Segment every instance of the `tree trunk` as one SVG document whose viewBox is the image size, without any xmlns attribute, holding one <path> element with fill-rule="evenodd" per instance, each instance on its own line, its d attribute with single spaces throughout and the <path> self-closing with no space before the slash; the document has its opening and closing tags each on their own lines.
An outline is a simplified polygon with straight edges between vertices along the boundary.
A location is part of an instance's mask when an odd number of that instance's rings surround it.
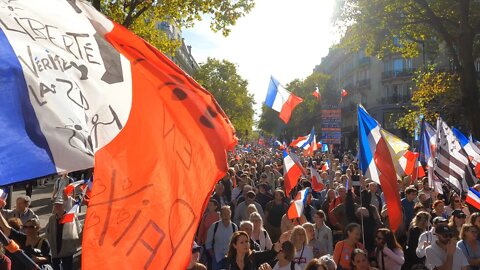
<svg viewBox="0 0 480 270">
<path fill-rule="evenodd" d="M 462 103 L 467 121 L 471 132 L 474 137 L 479 138 L 480 136 L 480 97 L 474 61 L 473 52 L 473 44 L 475 32 L 470 25 L 469 17 L 470 9 L 468 0 L 459 0 L 460 24 L 460 33 L 458 37 L 458 46 L 459 48 L 458 52 L 460 65 L 458 70 L 460 78 L 460 85 L 462 93 Z"/>
</svg>

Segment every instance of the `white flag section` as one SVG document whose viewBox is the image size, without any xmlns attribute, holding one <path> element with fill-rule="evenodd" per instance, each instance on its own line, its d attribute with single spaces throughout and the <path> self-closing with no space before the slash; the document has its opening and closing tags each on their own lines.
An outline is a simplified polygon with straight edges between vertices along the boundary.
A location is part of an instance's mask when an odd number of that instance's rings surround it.
<svg viewBox="0 0 480 270">
<path fill-rule="evenodd" d="M 434 173 L 443 181 L 457 189 L 457 192 L 467 192 L 469 187 L 474 185 L 477 180 L 472 171 L 469 165 L 469 160 L 465 152 L 449 126 L 440 118 L 437 119 L 437 141 L 436 158 L 434 166 Z"/>
<path fill-rule="evenodd" d="M 132 84 L 130 62 L 113 48 L 102 36 L 113 29 L 113 24 L 88 5 L 73 1 L 58 0 L 47 3 L 43 1 L 0 1 L 0 76 L 2 80 L 0 84 L 0 130 L 4 132 L 0 146 L 0 159 L 7 164 L 0 164 L 0 178 L 3 184 L 32 178 L 61 171 L 73 171 L 93 167 L 93 156 L 95 151 L 107 144 L 117 135 L 124 126 L 129 116 L 132 99 Z M 101 22 L 101 26 L 96 30 L 90 21 Z M 45 19 L 44 14 L 50 14 L 53 8 L 56 14 Z"/>
</svg>

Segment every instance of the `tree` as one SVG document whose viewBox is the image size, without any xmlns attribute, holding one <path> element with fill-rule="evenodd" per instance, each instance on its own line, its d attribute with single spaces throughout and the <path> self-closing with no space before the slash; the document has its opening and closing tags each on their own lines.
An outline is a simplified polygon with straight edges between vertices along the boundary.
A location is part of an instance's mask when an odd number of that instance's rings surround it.
<svg viewBox="0 0 480 270">
<path fill-rule="evenodd" d="M 238 75 L 236 65 L 226 60 L 221 61 L 213 58 L 208 58 L 206 63 L 202 64 L 194 76 L 195 80 L 210 92 L 215 98 L 231 121 L 238 134 L 243 135 L 247 129 L 250 135 L 252 132 L 254 111 L 253 107 L 254 103 L 254 99 L 252 94 L 248 93 L 248 82 Z"/>
<path fill-rule="evenodd" d="M 413 108 L 409 110 L 405 115 L 396 122 L 397 127 L 404 128 L 412 134 L 417 126 L 417 121 L 421 115 L 430 123 L 435 123 L 438 116 L 442 116 L 443 119 L 449 123 L 457 126 L 463 124 L 461 119 L 465 117 L 462 109 L 458 105 L 461 100 L 459 79 L 458 75 L 446 72 L 436 71 L 434 66 L 430 66 L 424 71 L 419 71 L 416 75 L 414 79 L 418 88 L 417 90 L 413 92 L 412 101 Z"/>
<path fill-rule="evenodd" d="M 117 23 L 121 24 L 143 38 L 162 51 L 168 53 L 173 54 L 181 41 L 176 38 L 172 40 L 165 32 L 159 30 L 159 26 L 162 22 L 168 25 L 177 25 L 180 29 L 186 27 L 192 27 L 195 21 L 201 20 L 203 15 L 210 15 L 211 19 L 211 29 L 214 31 L 220 31 L 226 36 L 229 34 L 231 26 L 235 25 L 237 19 L 248 14 L 254 6 L 254 0 L 221 1 L 211 0 L 170 0 L 166 1 L 152 0 L 90 0 L 93 6 Z"/>
<path fill-rule="evenodd" d="M 480 122 L 477 117 L 480 113 L 480 96 L 474 62 L 480 55 L 480 2 L 475 0 L 373 0 L 346 0 L 342 2 L 340 15 L 337 22 L 340 28 L 346 31 L 343 43 L 354 50 L 364 46 L 369 54 L 382 56 L 385 51 L 402 53 L 405 58 L 418 56 L 422 47 L 430 41 L 435 40 L 439 41 L 446 50 L 455 71 L 458 75 L 461 93 L 461 104 L 465 109 L 465 115 L 468 120 L 469 127 L 473 134 L 480 137 Z"/>
</svg>

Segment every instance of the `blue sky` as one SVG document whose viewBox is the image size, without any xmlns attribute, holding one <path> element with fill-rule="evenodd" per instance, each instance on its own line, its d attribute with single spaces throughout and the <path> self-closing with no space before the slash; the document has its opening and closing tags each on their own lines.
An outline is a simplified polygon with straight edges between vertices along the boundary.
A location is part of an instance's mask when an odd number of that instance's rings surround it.
<svg viewBox="0 0 480 270">
<path fill-rule="evenodd" d="M 271 74 L 284 85 L 296 78 L 303 79 L 312 73 L 313 69 L 328 52 L 328 48 L 332 46 L 339 37 L 331 23 L 331 16 L 335 0 L 300 0 L 296 1 L 278 0 L 257 0 L 255 8 L 245 17 L 239 19 L 228 37 L 224 37 L 219 33 L 215 33 L 208 28 L 210 23 L 207 19 L 197 23 L 194 28 L 184 30 L 183 34 L 186 44 L 192 45 L 192 53 L 197 62 L 204 62 L 209 57 L 228 60 L 236 64 L 240 75 L 249 82 L 249 91 L 254 94 L 257 103 L 255 107 L 258 114 L 265 98 Z"/>
</svg>

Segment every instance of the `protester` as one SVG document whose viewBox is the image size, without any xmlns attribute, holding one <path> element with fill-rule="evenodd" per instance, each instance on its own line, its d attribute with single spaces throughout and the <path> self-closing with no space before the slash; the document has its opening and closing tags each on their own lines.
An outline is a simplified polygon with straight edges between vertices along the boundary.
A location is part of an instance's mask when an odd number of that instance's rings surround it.
<svg viewBox="0 0 480 270">
<path fill-rule="evenodd" d="M 29 220 L 34 219 L 38 219 L 38 217 L 34 212 L 33 210 L 29 208 L 31 203 L 31 199 L 30 197 L 25 195 L 22 195 L 16 198 L 16 205 L 15 209 L 11 210 L 7 209 L 3 209 L 4 205 L 5 207 L 5 202 L 0 200 L 0 206 L 2 207 L 2 213 L 7 220 L 11 218 L 18 218 L 22 221 L 22 225 L 26 223 Z"/>
<path fill-rule="evenodd" d="M 293 261 L 295 256 L 295 248 L 291 241 L 286 241 L 281 244 L 281 249 L 279 252 L 276 257 L 277 259 L 278 260 L 273 268 L 273 270 L 301 270 L 300 266 L 296 263 Z"/>
<path fill-rule="evenodd" d="M 447 224 L 448 222 L 449 221 L 442 217 L 435 217 L 433 220 L 433 224 L 431 229 L 422 233 L 419 238 L 417 247 L 416 252 L 416 254 L 418 258 L 423 258 L 424 260 L 426 247 L 427 247 L 437 240 L 437 239 L 434 233 L 435 228 L 440 224 Z"/>
<path fill-rule="evenodd" d="M 436 218 L 434 217 L 440 216 L 447 219 L 448 217 L 448 216 L 445 211 L 445 202 L 441 200 L 435 200 L 433 204 L 433 209 L 431 213 L 431 219 Z"/>
<path fill-rule="evenodd" d="M 211 265 L 213 270 L 217 270 L 224 269 L 225 263 L 224 259 L 228 249 L 229 240 L 231 235 L 238 230 L 236 225 L 231 220 L 231 211 L 229 206 L 223 206 L 220 212 L 221 220 L 216 222 L 211 225 L 207 233 L 206 243 L 205 245 L 209 254 L 212 259 Z"/>
<path fill-rule="evenodd" d="M 351 258 L 349 266 L 349 268 L 341 268 L 340 270 L 344 269 L 361 270 L 377 270 L 377 268 L 371 267 L 369 264 L 368 258 L 366 253 L 363 249 L 355 248 L 351 254 Z"/>
<path fill-rule="evenodd" d="M 263 210 L 261 206 L 258 202 L 255 201 L 256 196 L 255 192 L 254 192 L 250 190 L 246 192 L 245 201 L 242 202 L 238 204 L 235 210 L 235 214 L 234 221 L 235 224 L 239 225 L 242 220 L 248 220 L 249 214 L 247 211 L 248 206 L 252 205 L 253 204 L 258 212 L 262 217 L 263 218 L 264 217 Z M 244 191 L 245 193 L 245 189 L 244 187 Z"/>
<path fill-rule="evenodd" d="M 208 230 L 212 224 L 220 220 L 220 213 L 219 211 L 220 209 L 218 201 L 214 200 L 215 199 L 210 199 L 209 204 L 208 202 L 207 208 L 201 220 L 199 225 L 198 232 L 197 240 L 199 245 L 205 245 Z"/>
<path fill-rule="evenodd" d="M 274 199 L 268 203 L 267 203 L 265 211 L 265 222 L 266 220 L 265 226 L 272 240 L 272 242 L 276 242 L 280 236 L 281 232 L 281 220 L 283 216 L 288 210 L 289 206 L 285 201 L 285 195 L 283 191 L 277 188 L 274 193 Z"/>
<path fill-rule="evenodd" d="M 470 266 L 469 270 L 480 270 L 480 241 L 477 239 L 479 231 L 475 225 L 467 223 L 462 226 L 462 228 L 460 232 L 460 236 L 461 240 L 457 242 L 457 247 L 460 248 L 467 259 Z"/>
<path fill-rule="evenodd" d="M 273 245 L 269 235 L 267 231 L 263 228 L 263 221 L 261 215 L 256 212 L 251 214 L 249 219 L 253 224 L 253 231 L 251 235 L 251 239 L 256 242 L 259 246 L 261 251 L 267 250 L 271 249 Z"/>
<path fill-rule="evenodd" d="M 346 226 L 345 231 L 345 239 L 336 243 L 333 255 L 333 258 L 337 266 L 347 270 L 352 269 L 351 263 L 352 261 L 351 255 L 354 249 L 364 249 L 363 243 L 360 243 L 361 235 L 361 228 L 359 224 L 355 223 L 351 223 Z"/>
<path fill-rule="evenodd" d="M 52 265 L 55 270 L 69 270 L 73 269 L 73 255 L 76 253 L 81 241 L 80 234 L 82 229 L 79 220 L 75 215 L 72 222 L 63 223 L 62 219 L 66 213 L 64 203 L 60 196 L 58 197 L 53 206 L 53 214 L 51 215 L 45 228 L 45 234 L 51 246 L 52 260 Z"/>
<path fill-rule="evenodd" d="M 311 247 L 313 252 L 314 258 L 319 258 L 320 256 L 320 250 L 321 246 L 320 241 L 318 241 L 315 237 L 315 229 L 313 224 L 308 222 L 305 223 L 301 225 L 305 230 L 307 235 L 308 245 L 310 247 Z"/>
<path fill-rule="evenodd" d="M 453 233 L 447 225 L 443 224 L 439 224 L 435 229 L 435 233 L 437 237 L 436 241 L 426 248 L 426 261 L 425 263 L 428 268 L 432 270 L 435 269 L 448 270 L 452 269 L 459 270 L 467 270 L 469 265 L 467 259 L 460 248 L 457 247 L 457 240 L 453 238 L 452 239 Z"/>
<path fill-rule="evenodd" d="M 226 258 L 226 267 L 221 269 L 240 270 L 257 270 L 257 268 L 263 264 L 268 262 L 275 258 L 278 253 L 281 249 L 281 245 L 278 242 L 275 244 L 273 249 L 264 251 L 257 252 L 250 249 L 249 238 L 248 234 L 243 231 L 238 231 L 233 234 L 230 241 Z"/>
<path fill-rule="evenodd" d="M 404 270 L 409 270 L 413 265 L 417 264 L 421 264 L 425 261 L 421 258 L 417 257 L 416 253 L 416 249 L 418 245 L 418 240 L 420 236 L 423 232 L 427 231 L 430 218 L 430 214 L 427 212 L 418 212 L 413 219 L 409 227 L 408 232 L 408 238 L 407 236 L 408 242 L 406 247 L 405 256 L 405 262 L 402 268 Z"/>
<path fill-rule="evenodd" d="M 319 244 L 318 256 L 321 256 L 333 253 L 333 238 L 332 231 L 325 223 L 326 216 L 323 210 L 319 210 L 314 214 L 314 218 L 315 224 L 314 223 L 315 238 Z"/>
<path fill-rule="evenodd" d="M 200 246 L 195 242 L 193 242 L 192 251 L 192 255 L 188 265 L 186 269 L 189 270 L 207 270 L 207 267 L 206 267 L 202 264 L 199 263 L 199 260 L 201 252 L 201 246 Z"/>
<path fill-rule="evenodd" d="M 466 215 L 462 210 L 456 209 L 452 212 L 452 213 L 451 217 L 450 217 L 448 225 L 452 231 L 453 233 L 453 237 L 458 239 L 460 231 L 463 225 L 466 221 Z"/>
<path fill-rule="evenodd" d="M 376 237 L 376 242 L 375 255 L 378 269 L 383 270 L 400 270 L 405 261 L 405 260 L 402 248 L 396 239 L 394 234 L 387 228 L 381 228 L 377 230 Z"/>
<path fill-rule="evenodd" d="M 470 216 L 470 212 L 467 206 L 463 204 L 463 203 L 460 196 L 456 193 L 452 193 L 449 200 L 450 203 L 451 204 L 445 207 L 445 211 L 448 216 L 451 216 L 454 210 L 459 210 L 463 211 L 466 216 Z"/>
<path fill-rule="evenodd" d="M 294 262 L 299 265 L 301 269 L 304 269 L 309 261 L 314 258 L 313 251 L 312 247 L 308 246 L 308 241 L 307 234 L 305 230 L 302 226 L 298 225 L 293 228 L 290 236 L 290 240 L 293 244 L 295 248 L 295 252 Z"/>
<path fill-rule="evenodd" d="M 249 221 L 243 221 L 240 223 L 239 230 L 240 231 L 246 232 L 249 237 L 250 250 L 255 251 L 260 251 L 260 247 L 259 244 L 252 239 L 253 227 L 253 223 Z"/>
</svg>

